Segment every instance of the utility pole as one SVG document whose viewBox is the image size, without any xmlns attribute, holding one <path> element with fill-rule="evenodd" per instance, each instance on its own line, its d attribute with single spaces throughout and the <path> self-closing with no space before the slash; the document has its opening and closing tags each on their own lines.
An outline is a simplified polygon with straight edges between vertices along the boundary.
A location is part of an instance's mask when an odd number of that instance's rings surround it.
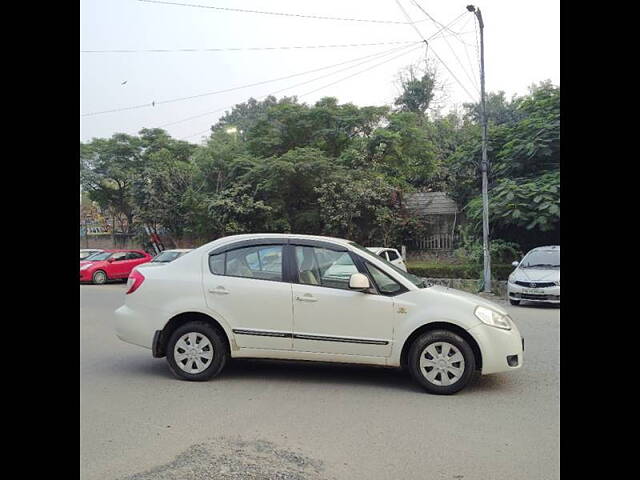
<svg viewBox="0 0 640 480">
<path fill-rule="evenodd" d="M 487 121 L 485 97 L 484 49 L 484 42 L 483 35 L 484 25 L 480 9 L 468 4 L 466 8 L 477 17 L 480 29 L 480 69 L 481 91 L 481 107 L 482 141 L 482 160 L 481 164 L 482 180 L 483 221 L 483 248 L 484 266 L 483 271 L 484 287 L 483 292 L 491 292 L 492 288 L 491 279 L 491 264 L 489 242 L 489 219 L 488 196 L 488 177 L 487 173 L 488 169 L 487 148 Z"/>
</svg>

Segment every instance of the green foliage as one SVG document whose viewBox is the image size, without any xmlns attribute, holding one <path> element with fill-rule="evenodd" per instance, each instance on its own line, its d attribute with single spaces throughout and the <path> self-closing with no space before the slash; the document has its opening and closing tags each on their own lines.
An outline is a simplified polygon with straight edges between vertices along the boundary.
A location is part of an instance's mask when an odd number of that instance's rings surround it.
<svg viewBox="0 0 640 480">
<path fill-rule="evenodd" d="M 478 279 L 478 269 L 476 264 L 450 264 L 409 262 L 407 266 L 409 272 L 420 277 L 433 278 L 449 278 Z M 514 268 L 509 264 L 492 264 L 492 273 L 494 278 L 498 280 L 506 280 Z"/>
<path fill-rule="evenodd" d="M 409 112 L 422 115 L 427 111 L 434 97 L 434 90 L 436 85 L 436 81 L 434 73 L 428 71 L 418 78 L 414 68 L 410 67 L 405 73 L 400 75 L 400 80 L 402 91 L 400 95 L 395 99 L 394 103 L 401 112 Z"/>
<path fill-rule="evenodd" d="M 555 229 L 560 221 L 560 171 L 552 171 L 535 178 L 517 179 L 502 178 L 489 193 L 489 206 L 490 220 L 493 225 L 511 225 L 524 228 L 528 230 L 537 229 L 543 232 Z M 474 223 L 477 232 L 481 227 L 482 217 L 482 197 L 476 197 L 467 205 L 467 213 L 470 220 Z"/>
<path fill-rule="evenodd" d="M 388 106 L 358 106 L 325 96 L 314 104 L 300 103 L 296 97 L 253 99 L 235 106 L 213 126 L 206 144 L 198 146 L 174 139 L 162 129 L 142 129 L 137 136 L 118 133 L 107 139 L 94 139 L 79 146 L 82 189 L 127 232 L 139 226 L 162 227 L 176 241 L 184 237 L 206 240 L 229 234 L 247 232 L 286 232 L 333 235 L 351 238 L 367 245 L 397 246 L 424 235 L 425 226 L 401 208 L 401 196 L 415 190 L 447 191 L 464 208 L 470 224 L 464 246 L 465 264 L 472 265 L 475 273 L 481 262 L 478 225 L 481 218 L 480 179 L 481 142 L 477 105 L 465 105 L 465 114 L 454 110 L 441 117 L 432 105 L 438 88 L 434 72 L 419 73 L 411 68 L 401 76 L 401 90 L 393 110 Z M 496 266 L 517 246 L 499 243 L 499 237 L 527 246 L 534 235 L 557 232 L 559 224 L 559 88 L 547 82 L 533 87 L 529 95 L 506 100 L 503 92 L 488 95 L 492 253 Z"/>
</svg>

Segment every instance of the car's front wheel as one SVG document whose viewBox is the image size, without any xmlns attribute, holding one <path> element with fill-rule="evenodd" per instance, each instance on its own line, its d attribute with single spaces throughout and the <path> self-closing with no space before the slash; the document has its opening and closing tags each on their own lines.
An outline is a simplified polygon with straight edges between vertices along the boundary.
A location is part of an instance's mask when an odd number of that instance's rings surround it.
<svg viewBox="0 0 640 480">
<path fill-rule="evenodd" d="M 194 321 L 178 327 L 171 336 L 167 345 L 167 360 L 172 371 L 179 378 L 192 381 L 201 381 L 209 379 L 219 374 L 226 363 L 228 355 L 226 345 L 218 331 L 205 322 Z"/>
<path fill-rule="evenodd" d="M 106 283 L 107 279 L 107 276 L 105 272 L 101 270 L 98 270 L 93 274 L 92 279 L 93 283 L 96 284 L 100 285 Z"/>
<path fill-rule="evenodd" d="M 435 330 L 420 335 L 412 344 L 408 357 L 408 366 L 412 376 L 419 383 L 430 393 L 447 395 L 455 393 L 464 388 L 470 382 L 476 366 L 473 352 L 467 341 L 457 334 L 447 330 Z"/>
</svg>

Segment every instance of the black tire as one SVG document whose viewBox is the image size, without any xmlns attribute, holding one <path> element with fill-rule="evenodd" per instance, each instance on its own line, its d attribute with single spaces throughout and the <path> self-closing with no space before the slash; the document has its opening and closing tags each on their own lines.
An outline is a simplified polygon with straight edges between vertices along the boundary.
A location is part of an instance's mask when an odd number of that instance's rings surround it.
<svg viewBox="0 0 640 480">
<path fill-rule="evenodd" d="M 509 299 L 510 304 L 516 306 L 520 305 L 521 300 L 515 300 Z"/>
<path fill-rule="evenodd" d="M 169 366 L 174 375 L 179 378 L 190 381 L 204 381 L 218 375 L 224 367 L 228 358 L 227 344 L 222 338 L 220 333 L 209 324 L 201 321 L 193 321 L 185 324 L 177 328 L 172 334 L 169 339 L 166 350 L 166 355 Z M 175 357 L 175 345 L 183 335 L 187 334 L 192 332 L 207 338 L 213 347 L 213 358 L 208 362 L 208 366 L 202 371 L 197 373 L 189 373 L 179 366 Z"/>
<path fill-rule="evenodd" d="M 457 334 L 447 330 L 434 330 L 423 334 L 416 338 L 411 346 L 408 356 L 408 368 L 413 378 L 429 392 L 433 394 L 446 395 L 454 394 L 462 389 L 469 383 L 473 376 L 476 367 L 475 356 L 470 346 L 467 341 Z M 449 385 L 439 385 L 429 380 L 425 375 L 427 370 L 420 367 L 420 357 L 427 347 L 437 342 L 446 342 L 457 348 L 464 360 L 464 367 L 463 372 L 455 382 Z M 450 382 L 451 377 L 447 374 Z M 441 377 L 442 373 L 436 375 Z M 459 367 L 463 364 L 458 363 Z"/>
<path fill-rule="evenodd" d="M 97 285 L 105 284 L 107 282 L 108 278 L 107 273 L 102 270 L 96 270 L 93 275 L 92 278 L 93 283 Z"/>
</svg>

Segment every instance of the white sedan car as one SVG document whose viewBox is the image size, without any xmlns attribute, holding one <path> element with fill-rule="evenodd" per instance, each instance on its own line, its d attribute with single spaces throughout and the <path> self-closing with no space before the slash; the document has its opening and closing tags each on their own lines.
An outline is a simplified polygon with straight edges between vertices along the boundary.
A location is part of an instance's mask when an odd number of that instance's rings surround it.
<svg viewBox="0 0 640 480">
<path fill-rule="evenodd" d="M 503 308 L 480 297 L 444 287 L 426 285 L 423 280 L 399 269 L 363 247 L 347 240 L 325 237 L 285 234 L 250 234 L 225 237 L 204 245 L 160 268 L 136 269 L 130 274 L 125 304 L 115 311 L 116 334 L 121 340 L 150 349 L 154 357 L 166 357 L 170 368 L 177 377 L 188 380 L 205 380 L 219 374 L 229 358 L 261 358 L 354 363 L 407 368 L 417 382 L 431 393 L 452 394 L 464 388 L 476 370 L 484 374 L 516 370 L 522 366 L 524 343 L 515 324 Z"/>
<path fill-rule="evenodd" d="M 546 246 L 533 249 L 527 253 L 521 262 L 512 262 L 516 269 L 509 277 L 507 287 L 509 300 L 512 305 L 518 305 L 522 301 L 553 303 L 560 304 L 560 246 Z"/>
<path fill-rule="evenodd" d="M 140 265 L 136 267 L 136 269 L 153 267 L 162 266 L 175 260 L 188 252 L 192 251 L 192 249 L 167 249 L 169 250 L 164 250 L 157 255 L 149 262 Z"/>
<path fill-rule="evenodd" d="M 367 247 L 368 251 L 369 250 L 393 264 L 397 267 L 406 272 L 407 270 L 405 263 L 400 253 L 396 249 L 383 247 Z"/>
</svg>

